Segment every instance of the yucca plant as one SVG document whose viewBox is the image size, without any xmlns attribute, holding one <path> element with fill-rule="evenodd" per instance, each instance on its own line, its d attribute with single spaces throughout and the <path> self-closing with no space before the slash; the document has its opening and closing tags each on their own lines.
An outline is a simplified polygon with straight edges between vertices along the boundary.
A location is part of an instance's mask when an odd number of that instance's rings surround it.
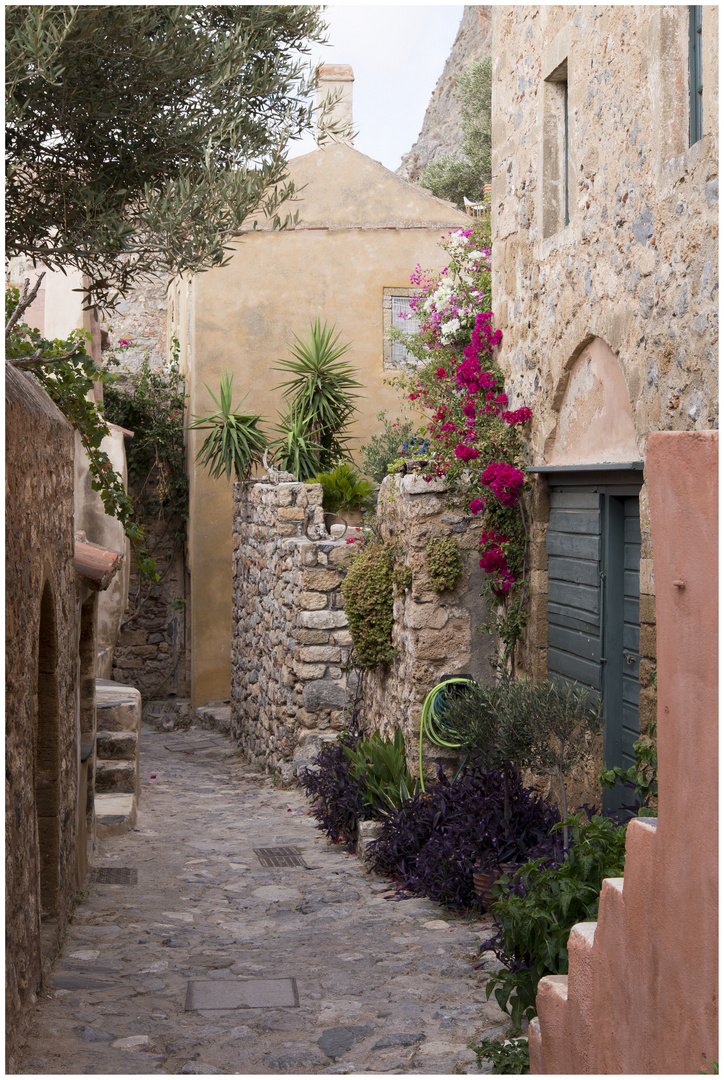
<svg viewBox="0 0 724 1080">
<path fill-rule="evenodd" d="M 351 343 L 339 344 L 340 334 L 335 334 L 335 328 L 317 318 L 310 326 L 306 338 L 301 338 L 295 334 L 293 343 L 287 343 L 293 358 L 278 360 L 278 366 L 272 369 L 290 374 L 291 378 L 274 388 L 283 390 L 289 407 L 287 416 L 282 420 L 282 428 L 291 423 L 300 424 L 303 436 L 319 446 L 319 456 L 314 471 L 329 469 L 338 458 L 349 456 L 348 440 L 343 434 L 356 410 L 355 401 L 359 396 L 354 391 L 363 385 L 355 379 L 356 369 L 339 359 L 351 348 Z M 307 479 L 296 473 L 299 479 Z"/>
<path fill-rule="evenodd" d="M 279 467 L 292 474 L 300 481 L 309 481 L 316 473 L 319 468 L 320 446 L 307 432 L 305 418 L 301 415 L 296 415 L 290 410 L 275 429 L 280 435 L 270 443 L 274 461 Z"/>
<path fill-rule="evenodd" d="M 216 479 L 224 472 L 229 480 L 233 469 L 237 480 L 247 479 L 255 463 L 260 461 L 267 444 L 266 436 L 258 427 L 262 417 L 256 414 L 239 412 L 245 398 L 232 410 L 232 398 L 233 376 L 226 372 L 221 376 L 219 398 L 205 385 L 217 407 L 217 411 L 202 415 L 194 415 L 188 427 L 192 429 L 211 430 L 194 459 L 207 468 L 212 479 Z"/>
</svg>

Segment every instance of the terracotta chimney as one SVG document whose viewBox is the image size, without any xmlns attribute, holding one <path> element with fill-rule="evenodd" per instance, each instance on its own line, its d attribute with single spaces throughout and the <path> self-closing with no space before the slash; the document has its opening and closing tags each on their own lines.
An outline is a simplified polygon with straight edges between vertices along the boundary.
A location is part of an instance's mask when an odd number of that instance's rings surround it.
<svg viewBox="0 0 724 1080">
<path fill-rule="evenodd" d="M 321 146 L 330 142 L 345 143 L 352 146 L 353 140 L 352 117 L 352 84 L 354 80 L 353 70 L 350 65 L 330 64 L 320 64 L 316 71 L 317 102 L 318 112 L 317 144 Z M 327 123 L 332 122 L 343 129 L 341 133 L 336 134 L 320 129 L 319 122 L 322 104 L 326 97 L 336 98 L 331 113 L 329 111 L 325 119 Z"/>
</svg>

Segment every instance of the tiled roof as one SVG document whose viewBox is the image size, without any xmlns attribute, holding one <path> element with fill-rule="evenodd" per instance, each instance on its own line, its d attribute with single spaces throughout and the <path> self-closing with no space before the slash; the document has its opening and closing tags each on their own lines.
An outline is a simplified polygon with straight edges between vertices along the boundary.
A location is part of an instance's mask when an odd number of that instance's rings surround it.
<svg viewBox="0 0 724 1080">
<path fill-rule="evenodd" d="M 123 560 L 122 554 L 87 541 L 85 534 L 81 532 L 75 535 L 74 562 L 75 570 L 93 588 L 99 591 L 103 591 L 107 588 Z"/>
</svg>

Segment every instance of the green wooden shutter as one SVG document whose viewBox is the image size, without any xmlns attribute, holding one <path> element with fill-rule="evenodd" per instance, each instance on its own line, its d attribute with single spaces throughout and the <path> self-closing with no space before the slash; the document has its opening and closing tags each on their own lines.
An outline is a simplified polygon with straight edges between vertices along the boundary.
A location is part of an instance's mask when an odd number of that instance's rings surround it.
<svg viewBox="0 0 724 1080">
<path fill-rule="evenodd" d="M 574 680 L 596 691 L 601 691 L 600 575 L 601 539 L 599 497 L 596 492 L 554 488 L 550 494 L 550 518 L 547 535 L 548 571 L 548 673 Z"/>
</svg>

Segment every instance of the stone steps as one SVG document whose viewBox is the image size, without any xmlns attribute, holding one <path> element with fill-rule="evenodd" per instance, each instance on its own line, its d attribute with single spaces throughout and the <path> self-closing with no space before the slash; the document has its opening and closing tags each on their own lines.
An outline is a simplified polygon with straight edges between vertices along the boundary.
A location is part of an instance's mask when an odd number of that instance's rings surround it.
<svg viewBox="0 0 724 1080">
<path fill-rule="evenodd" d="M 140 795 L 139 748 L 142 705 L 140 692 L 136 688 L 107 680 L 96 680 L 97 731 L 96 736 L 95 787 L 96 834 L 99 839 L 124 834 L 136 825 L 138 799 Z"/>
</svg>

